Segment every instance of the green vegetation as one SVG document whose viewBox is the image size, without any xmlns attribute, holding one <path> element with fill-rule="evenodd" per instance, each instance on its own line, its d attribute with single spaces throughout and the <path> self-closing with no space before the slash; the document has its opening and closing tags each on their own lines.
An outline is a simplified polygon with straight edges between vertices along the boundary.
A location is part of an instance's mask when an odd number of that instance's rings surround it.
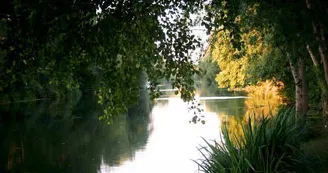
<svg viewBox="0 0 328 173">
<path fill-rule="evenodd" d="M 192 98 L 194 89 L 192 77 L 197 71 L 190 57 L 190 51 L 194 50 L 199 44 L 198 40 L 191 34 L 190 27 L 193 22 L 190 15 L 203 5 L 200 1 L 127 1 L 123 0 L 113 1 L 74 1 L 68 2 L 63 0 L 55 1 L 27 1 L 18 0 L 1 2 L 0 22 L 0 103 L 14 102 L 36 98 L 48 98 L 63 97 L 74 91 L 78 90 L 83 93 L 90 92 L 96 92 L 99 102 L 106 105 L 105 113 L 101 118 L 105 120 L 110 120 L 112 116 L 127 111 L 127 108 L 136 103 L 139 96 L 139 81 L 144 81 L 142 73 L 146 73 L 149 81 L 152 97 L 156 97 L 160 94 L 157 89 L 158 81 L 163 78 L 170 79 L 173 87 L 178 88 L 183 99 L 188 100 Z"/>
<path fill-rule="evenodd" d="M 229 133 L 226 126 L 222 131 L 223 133 L 223 137 L 221 142 L 207 142 L 208 146 L 200 149 L 205 158 L 206 159 L 197 162 L 199 165 L 201 170 L 207 173 L 224 173 L 228 172 L 233 173 L 260 172 L 266 173 L 277 172 L 308 172 L 312 170 L 306 167 L 307 161 L 305 157 L 301 146 L 304 129 L 298 126 L 297 119 L 295 112 L 292 108 L 288 110 L 280 111 L 276 116 L 269 118 L 262 116 L 261 120 L 256 120 L 255 117 L 249 118 L 248 123 L 244 124 L 242 130 L 242 136 Z"/>
<path fill-rule="evenodd" d="M 327 30 L 328 24 L 326 16 L 328 15 L 326 10 L 327 2 L 323 0 L 285 1 L 281 0 L 275 1 L 266 1 L 250 0 L 252 1 L 236 0 L 229 1 L 223 0 L 216 0 L 206 6 L 208 14 L 207 24 L 212 31 L 211 40 L 211 47 L 208 53 L 217 63 L 220 67 L 220 72 L 217 76 L 216 79 L 220 87 L 226 87 L 233 88 L 256 84 L 267 79 L 284 83 L 284 88 L 283 93 L 287 98 L 295 103 L 298 114 L 305 118 L 310 105 L 323 110 L 323 114 L 326 114 L 326 102 L 328 81 L 327 48 Z M 214 31 L 211 27 L 215 27 Z"/>
<path fill-rule="evenodd" d="M 204 9 L 206 13 L 200 21 L 211 31 L 210 41 L 211 46 L 204 61 L 199 63 L 200 67 L 207 76 L 204 80 L 209 84 L 214 84 L 212 77 L 215 73 L 219 88 L 237 88 L 255 84 L 268 79 L 285 83 L 283 93 L 290 100 L 295 101 L 297 112 L 301 115 L 306 115 L 309 105 L 321 109 L 325 114 L 328 83 L 327 46 L 326 40 L 328 23 L 326 17 L 326 1 L 321 0 L 287 1 L 274 1 L 215 0 L 204 4 L 202 1 L 174 1 L 170 0 L 158 1 L 76 1 L 69 3 L 63 1 L 49 2 L 44 0 L 27 2 L 19 0 L 11 2 L 7 1 L 3 3 L 0 18 L 0 103 L 23 101 L 38 98 L 52 98 L 65 97 L 71 93 L 90 92 L 97 94 L 99 103 L 106 105 L 105 113 L 102 119 L 110 120 L 112 116 L 124 112 L 138 100 L 140 87 L 139 82 L 148 79 L 152 98 L 160 96 L 157 86 L 162 78 L 170 81 L 173 88 L 177 88 L 183 100 L 191 100 L 195 91 L 193 76 L 198 73 L 198 68 L 190 58 L 191 52 L 199 46 L 199 42 L 190 30 L 195 21 L 192 15 Z M 214 61 L 220 67 L 216 69 L 212 62 Z"/>
<path fill-rule="evenodd" d="M 247 107 L 246 116 L 225 118 L 226 127 L 223 131 L 224 139 L 222 143 L 208 144 L 210 149 L 202 152 L 206 158 L 200 165 L 204 172 L 310 172 L 303 167 L 307 161 L 303 153 L 301 139 L 311 140 L 315 137 L 314 144 L 319 147 L 318 143 L 327 141 L 324 136 L 327 119 L 327 91 L 328 85 L 327 32 L 328 25 L 327 12 L 328 2 L 323 0 L 286 1 L 282 0 L 275 1 L 243 0 L 215 0 L 206 5 L 207 17 L 204 23 L 211 32 L 210 41 L 211 45 L 206 55 L 218 64 L 219 70 L 215 79 L 221 88 L 252 90 L 249 94 L 255 98 L 244 101 Z M 282 101 L 295 106 L 296 114 L 289 111 L 279 113 L 275 117 L 276 108 L 271 109 L 261 108 L 263 104 L 275 107 Z M 320 153 L 320 158 L 327 158 L 327 148 L 318 147 L 314 153 Z M 250 107 L 260 107 L 253 110 L 254 114 L 259 114 L 267 117 L 255 116 L 248 120 Z M 271 97 L 274 101 L 264 103 L 267 97 Z M 307 157 L 312 147 L 306 146 Z M 277 91 L 285 97 L 276 96 Z M 269 82 L 272 87 L 268 90 Z M 318 161 L 309 159 L 313 163 Z M 315 167 L 316 164 L 307 164 Z M 312 158 L 317 157 L 310 154 Z M 274 91 L 272 95 L 270 89 Z"/>
<path fill-rule="evenodd" d="M 328 162 L 328 150 L 327 146 L 328 142 L 328 132 L 326 128 L 325 130 L 321 136 L 314 139 L 304 144 L 303 143 L 303 147 L 305 152 L 306 159 L 307 157 L 309 161 L 308 165 L 314 168 L 315 168 L 316 172 L 327 172 L 328 170 L 327 166 Z"/>
<path fill-rule="evenodd" d="M 200 0 L 191 1 L 159 0 L 142 1 L 126 0 L 107 1 L 95 0 L 72 1 L 60 0 L 53 1 L 43 0 L 28 0 L 2 1 L 0 11 L 0 104 L 50 98 L 65 98 L 69 100 L 76 96 L 97 96 L 97 103 L 104 105 L 103 112 L 94 116 L 109 123 L 115 121 L 115 117 L 128 112 L 128 108 L 135 106 L 139 99 L 146 100 L 144 88 L 149 81 L 150 98 L 156 98 L 161 94 L 158 86 L 162 80 L 169 81 L 173 89 L 177 88 L 177 93 L 186 101 L 192 100 L 195 94 L 221 93 L 217 88 L 240 89 L 253 89 L 249 94 L 255 97 L 273 98 L 274 102 L 267 102 L 274 107 L 283 100 L 295 106 L 297 118 L 291 111 L 280 112 L 276 117 L 272 116 L 252 119 L 238 117 L 228 122 L 234 126 L 237 119 L 246 123 L 240 139 L 230 135 L 228 127 L 224 131 L 225 143 L 211 145 L 210 157 L 201 164 L 206 172 L 278 172 L 295 171 L 303 157 L 300 138 L 318 137 L 322 134 L 328 114 L 328 9 L 328 0 L 213 0 L 205 3 Z M 206 57 L 196 65 L 191 56 L 200 43 L 191 30 L 193 25 L 199 20 L 192 16 L 199 12 L 205 12 L 200 21 L 211 33 Z M 245 101 L 247 107 L 261 107 L 264 99 Z M 275 89 L 273 95 L 266 89 L 275 86 L 285 98 L 275 95 L 279 91 Z M 267 109 L 257 109 L 264 115 L 271 115 Z M 230 111 L 240 114 L 247 111 L 241 109 Z M 213 90 L 202 91 L 206 86 L 212 86 Z M 195 87 L 200 88 L 200 93 L 195 93 Z M 302 128 L 307 128 L 307 133 L 302 134 Z M 264 90 L 257 88 L 262 85 Z"/>
<path fill-rule="evenodd" d="M 218 73 L 220 72 L 219 66 L 215 63 L 211 57 L 205 57 L 199 62 L 198 66 L 200 70 L 200 74 L 196 75 L 195 76 L 195 83 L 198 89 L 199 88 L 205 88 L 207 89 L 212 87 L 212 86 L 216 88 L 218 87 L 217 82 L 213 80 L 217 74 Z"/>
</svg>

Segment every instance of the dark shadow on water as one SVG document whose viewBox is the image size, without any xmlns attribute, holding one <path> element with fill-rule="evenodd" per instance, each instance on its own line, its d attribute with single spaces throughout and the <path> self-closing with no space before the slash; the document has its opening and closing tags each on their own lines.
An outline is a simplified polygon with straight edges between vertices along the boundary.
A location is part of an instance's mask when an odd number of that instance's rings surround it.
<svg viewBox="0 0 328 173">
<path fill-rule="evenodd" d="M 103 110 L 94 97 L 84 97 L 75 100 L 45 101 L 4 105 L 0 105 L 0 135 L 2 139 L 0 146 L 0 172 L 52 172 L 56 173 L 61 172 L 95 172 L 99 171 L 101 163 L 105 163 L 109 166 L 119 165 L 122 161 L 133 158 L 137 150 L 141 150 L 147 142 L 149 134 L 148 130 L 150 106 L 148 101 L 141 99 L 141 103 L 130 109 L 128 113 L 115 116 L 111 125 L 108 125 L 104 122 L 98 120 L 98 116 L 101 115 Z"/>
</svg>

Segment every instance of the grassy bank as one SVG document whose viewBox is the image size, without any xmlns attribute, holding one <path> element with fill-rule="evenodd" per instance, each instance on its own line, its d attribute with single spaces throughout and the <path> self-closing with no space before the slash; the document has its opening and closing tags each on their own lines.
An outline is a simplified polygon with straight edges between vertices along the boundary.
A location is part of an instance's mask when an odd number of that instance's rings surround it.
<svg viewBox="0 0 328 173">
<path fill-rule="evenodd" d="M 298 120 L 293 109 L 289 109 L 278 112 L 277 115 L 270 118 L 263 117 L 259 120 L 251 117 L 246 124 L 242 126 L 242 136 L 237 136 L 233 134 L 229 134 L 226 127 L 222 129 L 223 135 L 222 142 L 208 142 L 206 146 L 199 150 L 204 156 L 204 160 L 197 160 L 200 170 L 206 173 L 256 173 L 291 172 L 325 172 L 323 164 L 327 162 L 328 156 L 325 152 L 328 145 L 328 132 L 324 137 L 320 137 L 316 140 L 312 140 L 309 142 L 304 142 L 307 136 L 307 128 L 300 128 L 298 125 Z M 315 150 L 320 156 L 315 154 L 310 150 Z M 320 170 L 318 169 L 321 164 Z"/>
</svg>

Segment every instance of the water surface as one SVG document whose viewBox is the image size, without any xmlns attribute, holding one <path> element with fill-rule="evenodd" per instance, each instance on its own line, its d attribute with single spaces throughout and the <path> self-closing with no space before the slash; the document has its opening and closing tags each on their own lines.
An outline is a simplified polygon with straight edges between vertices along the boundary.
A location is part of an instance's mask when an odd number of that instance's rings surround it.
<svg viewBox="0 0 328 173">
<path fill-rule="evenodd" d="M 54 101 L 45 101 L 5 105 L 0 105 L 0 133 L 2 140 L 0 151 L 0 172 L 10 171 L 15 172 L 81 172 L 138 173 L 192 173 L 197 172 L 197 166 L 193 161 L 202 157 L 196 148 L 205 143 L 202 138 L 209 140 L 220 140 L 220 128 L 224 118 L 228 116 L 242 117 L 245 113 L 244 103 L 245 99 L 241 93 L 231 93 L 208 95 L 200 93 L 198 102 L 203 110 L 205 124 L 190 121 L 194 115 L 188 104 L 170 94 L 159 100 L 152 102 L 141 100 L 139 104 L 130 109 L 128 113 L 115 116 L 110 126 L 98 120 L 98 116 L 102 114 L 102 108 L 93 97 L 83 97 L 78 99 Z"/>
</svg>

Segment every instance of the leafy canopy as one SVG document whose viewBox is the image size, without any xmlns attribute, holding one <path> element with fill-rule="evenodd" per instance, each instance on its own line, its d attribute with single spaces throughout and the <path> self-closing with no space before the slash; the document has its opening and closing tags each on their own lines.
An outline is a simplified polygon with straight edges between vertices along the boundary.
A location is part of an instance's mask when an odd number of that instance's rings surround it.
<svg viewBox="0 0 328 173">
<path fill-rule="evenodd" d="M 127 107 L 135 103 L 138 97 L 139 83 L 144 77 L 143 72 L 147 74 L 150 84 L 150 88 L 153 97 L 158 97 L 159 91 L 155 88 L 161 78 L 171 79 L 173 87 L 178 88 L 183 99 L 188 100 L 192 98 L 194 89 L 192 77 L 197 71 L 190 57 L 191 53 L 199 44 L 198 40 L 194 37 L 190 30 L 192 22 L 190 15 L 202 7 L 202 1 L 186 1 L 164 0 L 140 1 L 129 0 L 105 1 L 96 0 L 82 1 L 68 1 L 58 0 L 54 1 L 38 0 L 27 1 L 17 0 L 12 2 L 3 2 L 4 8 L 1 13 L 1 23 L 6 25 L 6 31 L 1 33 L 0 41 L 1 47 L 0 90 L 1 94 L 23 90 L 31 90 L 40 95 L 40 91 L 58 91 L 66 93 L 74 89 L 79 89 L 83 91 L 96 90 L 100 103 L 107 105 L 103 119 L 109 119 L 113 115 L 126 111 Z"/>
</svg>

